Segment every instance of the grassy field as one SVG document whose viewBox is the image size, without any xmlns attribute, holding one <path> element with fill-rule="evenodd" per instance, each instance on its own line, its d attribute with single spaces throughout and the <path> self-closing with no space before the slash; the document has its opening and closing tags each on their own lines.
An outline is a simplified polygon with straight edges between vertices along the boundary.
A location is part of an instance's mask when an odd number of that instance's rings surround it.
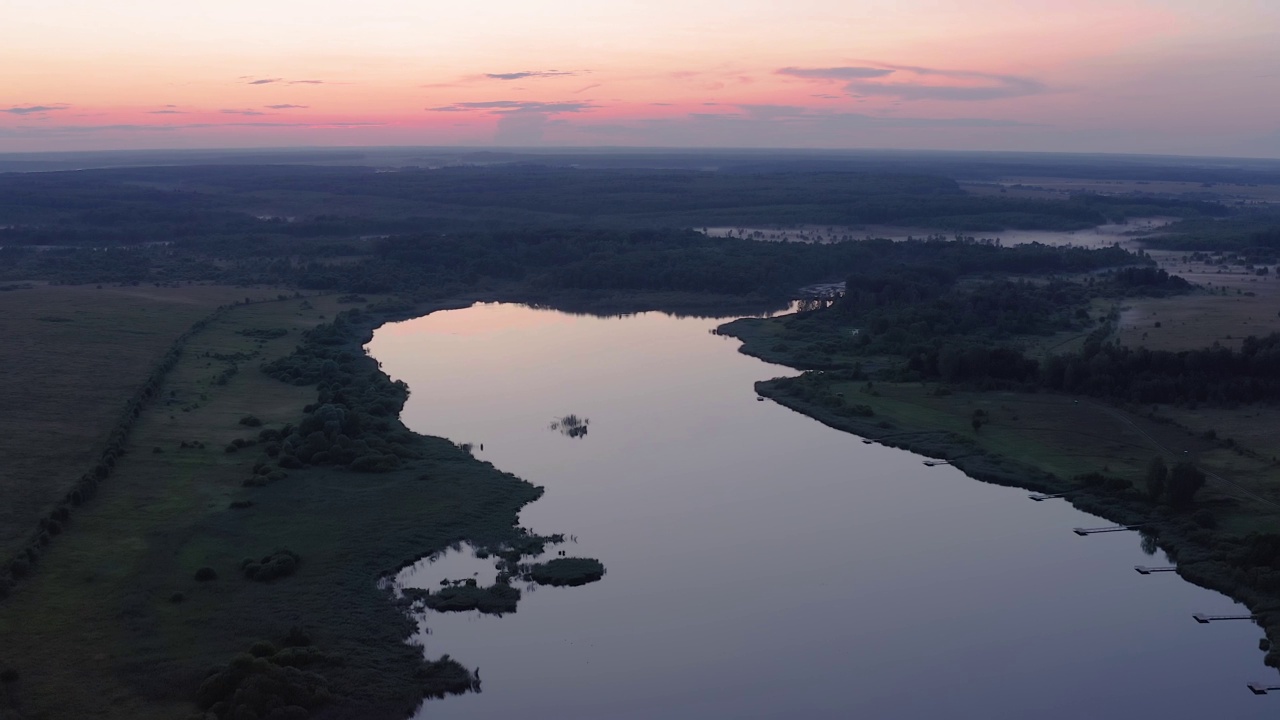
<svg viewBox="0 0 1280 720">
<path fill-rule="evenodd" d="M 179 335 L 218 306 L 249 296 L 264 297 L 268 290 L 193 285 L 184 288 L 61 286 L 36 285 L 30 289 L 0 292 L 0 367 L 4 367 L 0 398 L 0 480 L 0 557 L 9 558 L 27 541 L 38 519 L 49 511 L 81 474 L 91 469 L 126 400 Z"/>
<path fill-rule="evenodd" d="M 419 458 L 396 472 L 363 474 L 332 468 L 300 469 L 265 487 L 243 487 L 263 453 L 255 446 L 227 453 L 228 443 L 298 419 L 317 391 L 272 380 L 257 366 L 292 351 L 304 331 L 343 309 L 332 297 L 239 305 L 193 338 L 159 394 L 138 419 L 128 450 L 95 499 L 76 510 L 67 529 L 43 556 L 33 577 L 20 583 L 0 606 L 0 667 L 15 670 L 18 680 L 3 685 L 0 716 L 66 718 L 183 718 L 196 710 L 193 700 L 210 667 L 223 665 L 257 641 L 279 642 L 295 627 L 302 628 L 322 656 L 305 669 L 319 673 L 336 699 L 324 707 L 323 718 L 407 715 L 426 690 L 420 649 L 403 643 L 413 623 L 377 586 L 380 576 L 460 539 L 495 542 L 510 536 L 520 507 L 538 496 L 539 490 L 472 457 L 443 439 L 417 438 Z M 250 580 L 240 570 L 241 562 L 286 548 L 302 557 L 296 574 L 267 583 Z M 274 339 L 249 337 L 242 331 L 285 329 Z M 212 568 L 217 579 L 202 582 L 195 579 L 200 568 Z M 250 413 L 263 423 L 259 428 L 239 422 Z"/>
<path fill-rule="evenodd" d="M 831 383 L 833 392 L 843 393 L 849 404 L 864 404 L 875 410 L 875 417 L 902 429 L 945 431 L 971 440 L 976 448 L 1068 478 L 1094 471 L 1126 479 L 1140 487 L 1150 458 L 1159 454 L 1169 462 L 1186 459 L 1232 482 L 1209 482 L 1201 498 L 1208 503 L 1230 498 L 1245 516 L 1266 515 L 1273 524 L 1280 507 L 1247 509 L 1257 500 L 1243 490 L 1280 504 L 1280 466 L 1275 462 L 1273 429 L 1280 423 L 1280 410 L 1252 407 L 1239 410 L 1161 407 L 1154 413 L 1141 413 L 1088 400 L 1047 393 L 979 392 L 956 391 L 938 395 L 935 386 L 917 383 L 875 383 L 870 394 L 860 382 Z M 986 421 L 978 431 L 971 426 L 975 410 L 985 412 Z M 1213 441 L 1205 437 L 1204 431 L 1215 428 Z M 1252 457 L 1247 451 L 1255 450 L 1261 457 Z"/>
<path fill-rule="evenodd" d="M 1207 347 L 1215 343 L 1236 349 L 1248 335 L 1261 336 L 1280 331 L 1280 280 L 1274 275 L 1258 276 L 1239 267 L 1224 268 L 1200 262 L 1182 262 L 1190 253 L 1152 251 L 1153 255 L 1163 268 L 1211 291 L 1163 298 L 1136 298 L 1125 301 L 1116 338 L 1124 345 L 1163 350 L 1183 350 Z"/>
</svg>

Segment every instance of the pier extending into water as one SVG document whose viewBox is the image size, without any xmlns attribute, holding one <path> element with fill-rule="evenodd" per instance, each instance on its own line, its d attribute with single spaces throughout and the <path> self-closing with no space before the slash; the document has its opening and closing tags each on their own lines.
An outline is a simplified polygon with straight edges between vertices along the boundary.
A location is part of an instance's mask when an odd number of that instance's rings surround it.
<svg viewBox="0 0 1280 720">
<path fill-rule="evenodd" d="M 1139 565 L 1134 567 L 1135 571 L 1143 575 L 1147 575 L 1155 573 L 1172 572 L 1176 572 L 1177 568 L 1176 566 L 1162 566 L 1152 567 Z"/>
<path fill-rule="evenodd" d="M 1085 536 L 1093 534 L 1113 532 L 1128 531 L 1138 529 L 1144 526 L 1144 524 L 1133 524 L 1131 525 L 1121 525 L 1096 528 L 1073 528 L 1073 532 L 1080 536 Z"/>
<path fill-rule="evenodd" d="M 1214 621 L 1233 620 L 1255 620 L 1260 617 L 1255 614 L 1219 615 L 1214 615 L 1202 613 L 1197 613 L 1192 616 L 1197 623 L 1206 624 Z"/>
<path fill-rule="evenodd" d="M 1031 500 L 1038 502 L 1053 499 L 1063 498 L 1072 491 L 1065 491 L 1060 493 L 1050 494 L 1033 493 L 1028 496 Z"/>
</svg>

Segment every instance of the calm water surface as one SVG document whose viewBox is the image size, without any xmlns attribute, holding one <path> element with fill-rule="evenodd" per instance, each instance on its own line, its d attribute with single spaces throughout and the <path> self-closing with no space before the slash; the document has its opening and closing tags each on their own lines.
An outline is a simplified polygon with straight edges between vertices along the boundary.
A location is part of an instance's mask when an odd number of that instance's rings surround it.
<svg viewBox="0 0 1280 720">
<path fill-rule="evenodd" d="M 520 518 L 532 531 L 574 535 L 567 554 L 600 558 L 608 569 L 603 581 L 579 588 L 536 588 L 509 617 L 428 613 L 420 640 L 431 658 L 447 653 L 480 670 L 484 692 L 425 703 L 423 718 L 983 718 L 1087 720 L 1106 718 L 1275 718 L 1280 697 L 1252 697 L 1244 683 L 1271 677 L 1256 646 L 1262 631 L 1246 621 L 1196 625 L 1191 613 L 1240 610 L 1226 597 L 1186 584 L 1174 575 L 1139 576 L 1132 566 L 1165 562 L 1142 554 L 1137 536 L 1126 532 L 1079 538 L 1069 528 L 1105 523 L 1059 502 L 1031 503 L 1025 491 L 982 484 L 949 467 L 926 468 L 917 455 L 862 442 L 754 395 L 752 382 L 794 372 L 741 355 L 736 340 L 709 334 L 720 321 L 649 314 L 605 320 L 508 305 L 479 305 L 382 327 L 368 347 L 389 374 L 412 386 L 404 419 L 413 430 L 485 446 L 476 455 L 548 489 Z M 400 574 L 406 585 L 434 587 L 441 577 L 492 576 L 492 569 L 463 550 L 432 562 L 426 560 Z M 590 419 L 588 435 L 573 439 L 548 428 L 552 420 L 570 413 Z"/>
</svg>

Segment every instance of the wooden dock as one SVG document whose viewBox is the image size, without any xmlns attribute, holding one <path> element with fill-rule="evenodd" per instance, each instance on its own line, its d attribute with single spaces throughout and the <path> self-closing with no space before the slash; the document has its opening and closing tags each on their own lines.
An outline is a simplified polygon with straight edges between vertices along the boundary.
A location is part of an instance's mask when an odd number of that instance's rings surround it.
<svg viewBox="0 0 1280 720">
<path fill-rule="evenodd" d="M 1202 613 L 1197 613 L 1192 616 L 1198 624 L 1207 624 L 1214 621 L 1233 620 L 1256 620 L 1260 616 L 1253 614 L 1223 615 L 1213 615 Z"/>
<path fill-rule="evenodd" d="M 947 460 L 926 460 L 922 462 L 925 466 L 932 467 L 943 465 L 949 465 L 951 461 Z"/>
<path fill-rule="evenodd" d="M 1141 575 L 1147 575 L 1155 573 L 1172 572 L 1176 572 L 1177 568 L 1176 566 L 1165 566 L 1151 567 L 1138 565 L 1133 568 Z"/>
<path fill-rule="evenodd" d="M 1028 496 L 1033 501 L 1039 502 L 1051 499 L 1063 498 L 1072 491 L 1066 491 L 1054 494 L 1047 494 L 1033 493 Z"/>
<path fill-rule="evenodd" d="M 1073 532 L 1080 536 L 1085 536 L 1093 534 L 1115 532 L 1134 530 L 1143 527 L 1143 524 L 1135 524 L 1131 525 L 1121 525 L 1096 528 L 1073 528 Z"/>
<path fill-rule="evenodd" d="M 1264 695 L 1271 691 L 1275 691 L 1280 690 L 1280 686 L 1276 685 L 1269 685 L 1261 683 L 1252 682 L 1247 684 L 1249 689 L 1254 695 Z"/>
</svg>

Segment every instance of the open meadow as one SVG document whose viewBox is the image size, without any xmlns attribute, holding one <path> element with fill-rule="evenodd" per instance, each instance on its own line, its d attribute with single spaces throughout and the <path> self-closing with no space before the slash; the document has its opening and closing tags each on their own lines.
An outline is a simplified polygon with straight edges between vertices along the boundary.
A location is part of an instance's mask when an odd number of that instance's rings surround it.
<svg viewBox="0 0 1280 720">
<path fill-rule="evenodd" d="M 1128 298 L 1123 303 L 1116 339 L 1124 345 L 1174 351 L 1201 348 L 1216 344 L 1238 349 L 1243 339 L 1249 336 L 1261 337 L 1280 331 L 1280 277 L 1273 273 L 1262 275 L 1237 265 L 1224 266 L 1192 259 L 1192 252 L 1152 251 L 1151 255 L 1165 270 L 1201 287 L 1205 291 L 1159 298 Z"/>
<path fill-rule="evenodd" d="M 277 431 L 302 418 L 304 406 L 316 400 L 316 388 L 280 382 L 258 369 L 262 363 L 291 354 L 306 331 L 353 304 L 316 296 L 237 305 L 192 336 L 159 392 L 138 417 L 125 452 L 93 498 L 72 511 L 66 530 L 45 549 L 29 577 L 18 582 L 0 608 L 0 666 L 12 676 L 0 697 L 0 717 L 44 717 L 169 718 L 190 715 L 196 698 L 218 697 L 203 684 L 210 670 L 253 648 L 259 656 L 276 652 L 279 667 L 306 665 L 313 702 L 327 704 L 327 718 L 407 714 L 433 686 L 419 649 L 404 643 L 413 623 L 377 584 L 381 576 L 463 538 L 494 542 L 511 537 L 518 509 L 539 494 L 535 488 L 476 460 L 444 439 L 415 437 L 413 459 L 391 472 L 357 473 L 340 467 L 264 472 L 263 432 Z M 286 577 L 249 574 L 244 559 L 288 557 Z"/>
<path fill-rule="evenodd" d="M 177 337 L 220 305 L 251 297 L 267 297 L 263 290 L 200 285 L 172 288 L 141 286 L 60 286 L 33 284 L 30 288 L 0 292 L 0 373 L 5 379 L 0 396 L 0 476 L 0 557 L 10 557 L 29 539 L 39 518 L 53 508 L 82 474 L 91 471 L 128 398 L 144 380 Z"/>
</svg>

